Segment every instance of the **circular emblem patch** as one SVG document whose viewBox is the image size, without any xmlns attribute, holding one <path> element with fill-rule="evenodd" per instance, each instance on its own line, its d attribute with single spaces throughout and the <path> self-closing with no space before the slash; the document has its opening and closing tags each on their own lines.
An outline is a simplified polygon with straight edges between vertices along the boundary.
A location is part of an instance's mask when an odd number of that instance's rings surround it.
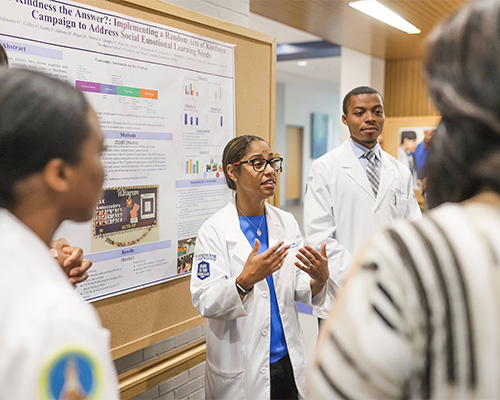
<svg viewBox="0 0 500 400">
<path fill-rule="evenodd" d="M 100 389 L 101 375 L 99 365 L 96 359 L 89 353 L 80 349 L 67 349 L 51 359 L 42 373 L 40 380 L 41 399 L 56 399 L 67 400 L 90 399 L 96 398 Z"/>
</svg>

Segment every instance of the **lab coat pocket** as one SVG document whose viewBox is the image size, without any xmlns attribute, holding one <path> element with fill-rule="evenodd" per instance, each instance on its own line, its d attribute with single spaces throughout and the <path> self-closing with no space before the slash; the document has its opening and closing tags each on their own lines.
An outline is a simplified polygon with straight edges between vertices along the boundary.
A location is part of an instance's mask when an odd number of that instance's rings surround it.
<svg viewBox="0 0 500 400">
<path fill-rule="evenodd" d="M 391 202 L 391 207 L 394 209 L 396 218 L 404 218 L 406 210 L 407 202 L 407 194 L 398 189 L 393 189 L 395 190 L 391 190 L 391 194 L 390 198 Z"/>
<path fill-rule="evenodd" d="M 206 399 L 230 399 L 232 400 L 240 398 L 244 392 L 245 375 L 244 371 L 227 373 L 219 370 L 210 364 L 208 360 L 206 362 Z"/>
</svg>

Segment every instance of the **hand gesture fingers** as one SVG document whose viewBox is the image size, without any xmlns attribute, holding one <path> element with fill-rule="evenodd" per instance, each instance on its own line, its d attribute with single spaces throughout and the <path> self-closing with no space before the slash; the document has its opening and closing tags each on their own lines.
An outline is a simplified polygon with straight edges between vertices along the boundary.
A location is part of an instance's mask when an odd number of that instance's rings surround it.
<svg viewBox="0 0 500 400">
<path fill-rule="evenodd" d="M 80 283 L 84 281 L 88 278 L 87 270 L 88 271 L 92 265 L 92 261 L 88 259 L 82 258 L 81 263 L 79 266 L 71 268 L 69 272 L 70 282 L 75 286 L 79 283 Z"/>
<path fill-rule="evenodd" d="M 280 265 L 275 268 L 273 272 L 280 268 L 283 264 L 284 260 L 288 254 L 288 250 L 290 247 L 290 245 L 283 245 L 283 240 L 272 247 L 262 254 L 263 258 L 263 261 L 275 266 Z"/>
<path fill-rule="evenodd" d="M 256 242 L 252 251 L 248 257 L 242 272 L 238 278 L 238 282 L 245 288 L 253 287 L 254 284 L 264 279 L 280 268 L 281 268 L 288 253 L 289 245 L 284 245 L 282 240 L 262 253 L 258 255 L 257 254 L 260 244 L 257 248 L 258 239 Z"/>
<path fill-rule="evenodd" d="M 63 265 L 66 269 L 67 267 L 72 268 L 79 266 L 82 263 L 83 259 L 83 250 L 80 248 L 67 245 L 67 246 L 63 247 L 62 249 L 63 253 L 68 254 L 68 256 L 65 260 L 63 264 Z"/>
<path fill-rule="evenodd" d="M 328 258 L 326 250 L 326 242 L 323 242 L 320 249 L 321 255 L 322 257 L 327 258 Z"/>
<path fill-rule="evenodd" d="M 88 277 L 87 271 L 92 265 L 91 261 L 83 258 L 83 250 L 78 247 L 74 247 L 69 244 L 66 239 L 61 238 L 51 242 L 51 251 L 61 267 L 68 277 L 73 286 L 86 280 Z"/>
<path fill-rule="evenodd" d="M 295 265 L 300 269 L 310 275 L 312 279 L 323 282 L 327 280 L 329 276 L 328 264 L 328 260 L 326 250 L 326 242 L 321 245 L 320 252 L 319 252 L 310 246 L 306 245 L 305 247 L 300 249 L 296 256 L 300 263 L 295 261 Z"/>
<path fill-rule="evenodd" d="M 300 260 L 302 264 L 302 267 L 309 269 L 312 267 L 316 258 L 314 253 L 319 254 L 318 252 L 313 249 L 309 246 L 304 247 L 306 248 L 301 248 L 297 254 L 296 253 L 296 258 Z"/>
<path fill-rule="evenodd" d="M 260 248 L 260 242 L 256 237 L 254 244 L 254 245 L 250 254 L 248 258 L 257 256 L 258 252 Z"/>
</svg>

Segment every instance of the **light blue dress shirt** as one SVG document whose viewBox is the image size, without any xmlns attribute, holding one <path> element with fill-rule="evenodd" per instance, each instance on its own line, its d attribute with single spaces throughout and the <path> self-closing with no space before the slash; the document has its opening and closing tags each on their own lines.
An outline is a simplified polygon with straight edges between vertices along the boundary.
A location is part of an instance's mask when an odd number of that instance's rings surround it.
<svg viewBox="0 0 500 400">
<path fill-rule="evenodd" d="M 369 162 L 365 154 L 370 150 L 375 153 L 375 160 L 377 171 L 380 177 L 381 165 L 381 148 L 378 142 L 371 150 L 353 141 L 352 138 L 349 138 L 350 143 L 353 151 L 356 157 L 359 161 L 365 173 Z"/>
</svg>

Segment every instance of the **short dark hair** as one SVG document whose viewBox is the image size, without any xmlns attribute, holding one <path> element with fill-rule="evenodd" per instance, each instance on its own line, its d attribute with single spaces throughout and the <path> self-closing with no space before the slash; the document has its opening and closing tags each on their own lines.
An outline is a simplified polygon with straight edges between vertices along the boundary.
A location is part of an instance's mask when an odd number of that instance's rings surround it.
<svg viewBox="0 0 500 400">
<path fill-rule="evenodd" d="M 16 183 L 43 169 L 51 159 L 60 158 L 71 164 L 80 162 L 82 144 L 89 136 L 88 114 L 89 106 L 82 93 L 66 83 L 38 72 L 22 69 L 10 69 L 0 74 L 0 207 L 9 207 L 15 205 L 14 188 Z"/>
<path fill-rule="evenodd" d="M 404 140 L 407 139 L 412 140 L 416 140 L 417 136 L 415 131 L 403 131 L 401 134 L 401 144 L 403 144 Z"/>
<path fill-rule="evenodd" d="M 256 140 L 266 141 L 260 137 L 253 135 L 244 135 L 239 137 L 234 138 L 228 142 L 224 149 L 222 158 L 223 168 L 224 173 L 228 187 L 233 190 L 236 190 L 236 185 L 234 181 L 230 178 L 227 171 L 227 166 L 232 163 L 234 169 L 239 172 L 241 167 L 240 165 L 234 165 L 234 163 L 240 161 L 244 157 L 248 150 L 252 142 Z"/>
<path fill-rule="evenodd" d="M 367 86 L 361 86 L 353 89 L 344 96 L 342 108 L 345 115 L 347 115 L 347 109 L 348 103 L 351 97 L 354 96 L 364 94 L 378 94 L 381 98 L 383 103 L 383 98 L 382 96 L 377 90 Z"/>
<path fill-rule="evenodd" d="M 428 154 L 424 168 L 424 174 L 427 178 L 426 186 L 427 198 L 430 208 L 446 202 L 458 202 L 468 199 L 486 188 L 500 193 L 500 111 L 500 43 L 498 35 L 500 28 L 500 2 L 496 0 L 471 1 L 466 6 L 450 17 L 430 35 L 425 67 L 426 75 L 431 97 L 443 117 L 429 143 Z"/>
<path fill-rule="evenodd" d="M 0 45 L 0 67 L 8 66 L 8 57 L 5 50 L 1 44 Z"/>
</svg>

